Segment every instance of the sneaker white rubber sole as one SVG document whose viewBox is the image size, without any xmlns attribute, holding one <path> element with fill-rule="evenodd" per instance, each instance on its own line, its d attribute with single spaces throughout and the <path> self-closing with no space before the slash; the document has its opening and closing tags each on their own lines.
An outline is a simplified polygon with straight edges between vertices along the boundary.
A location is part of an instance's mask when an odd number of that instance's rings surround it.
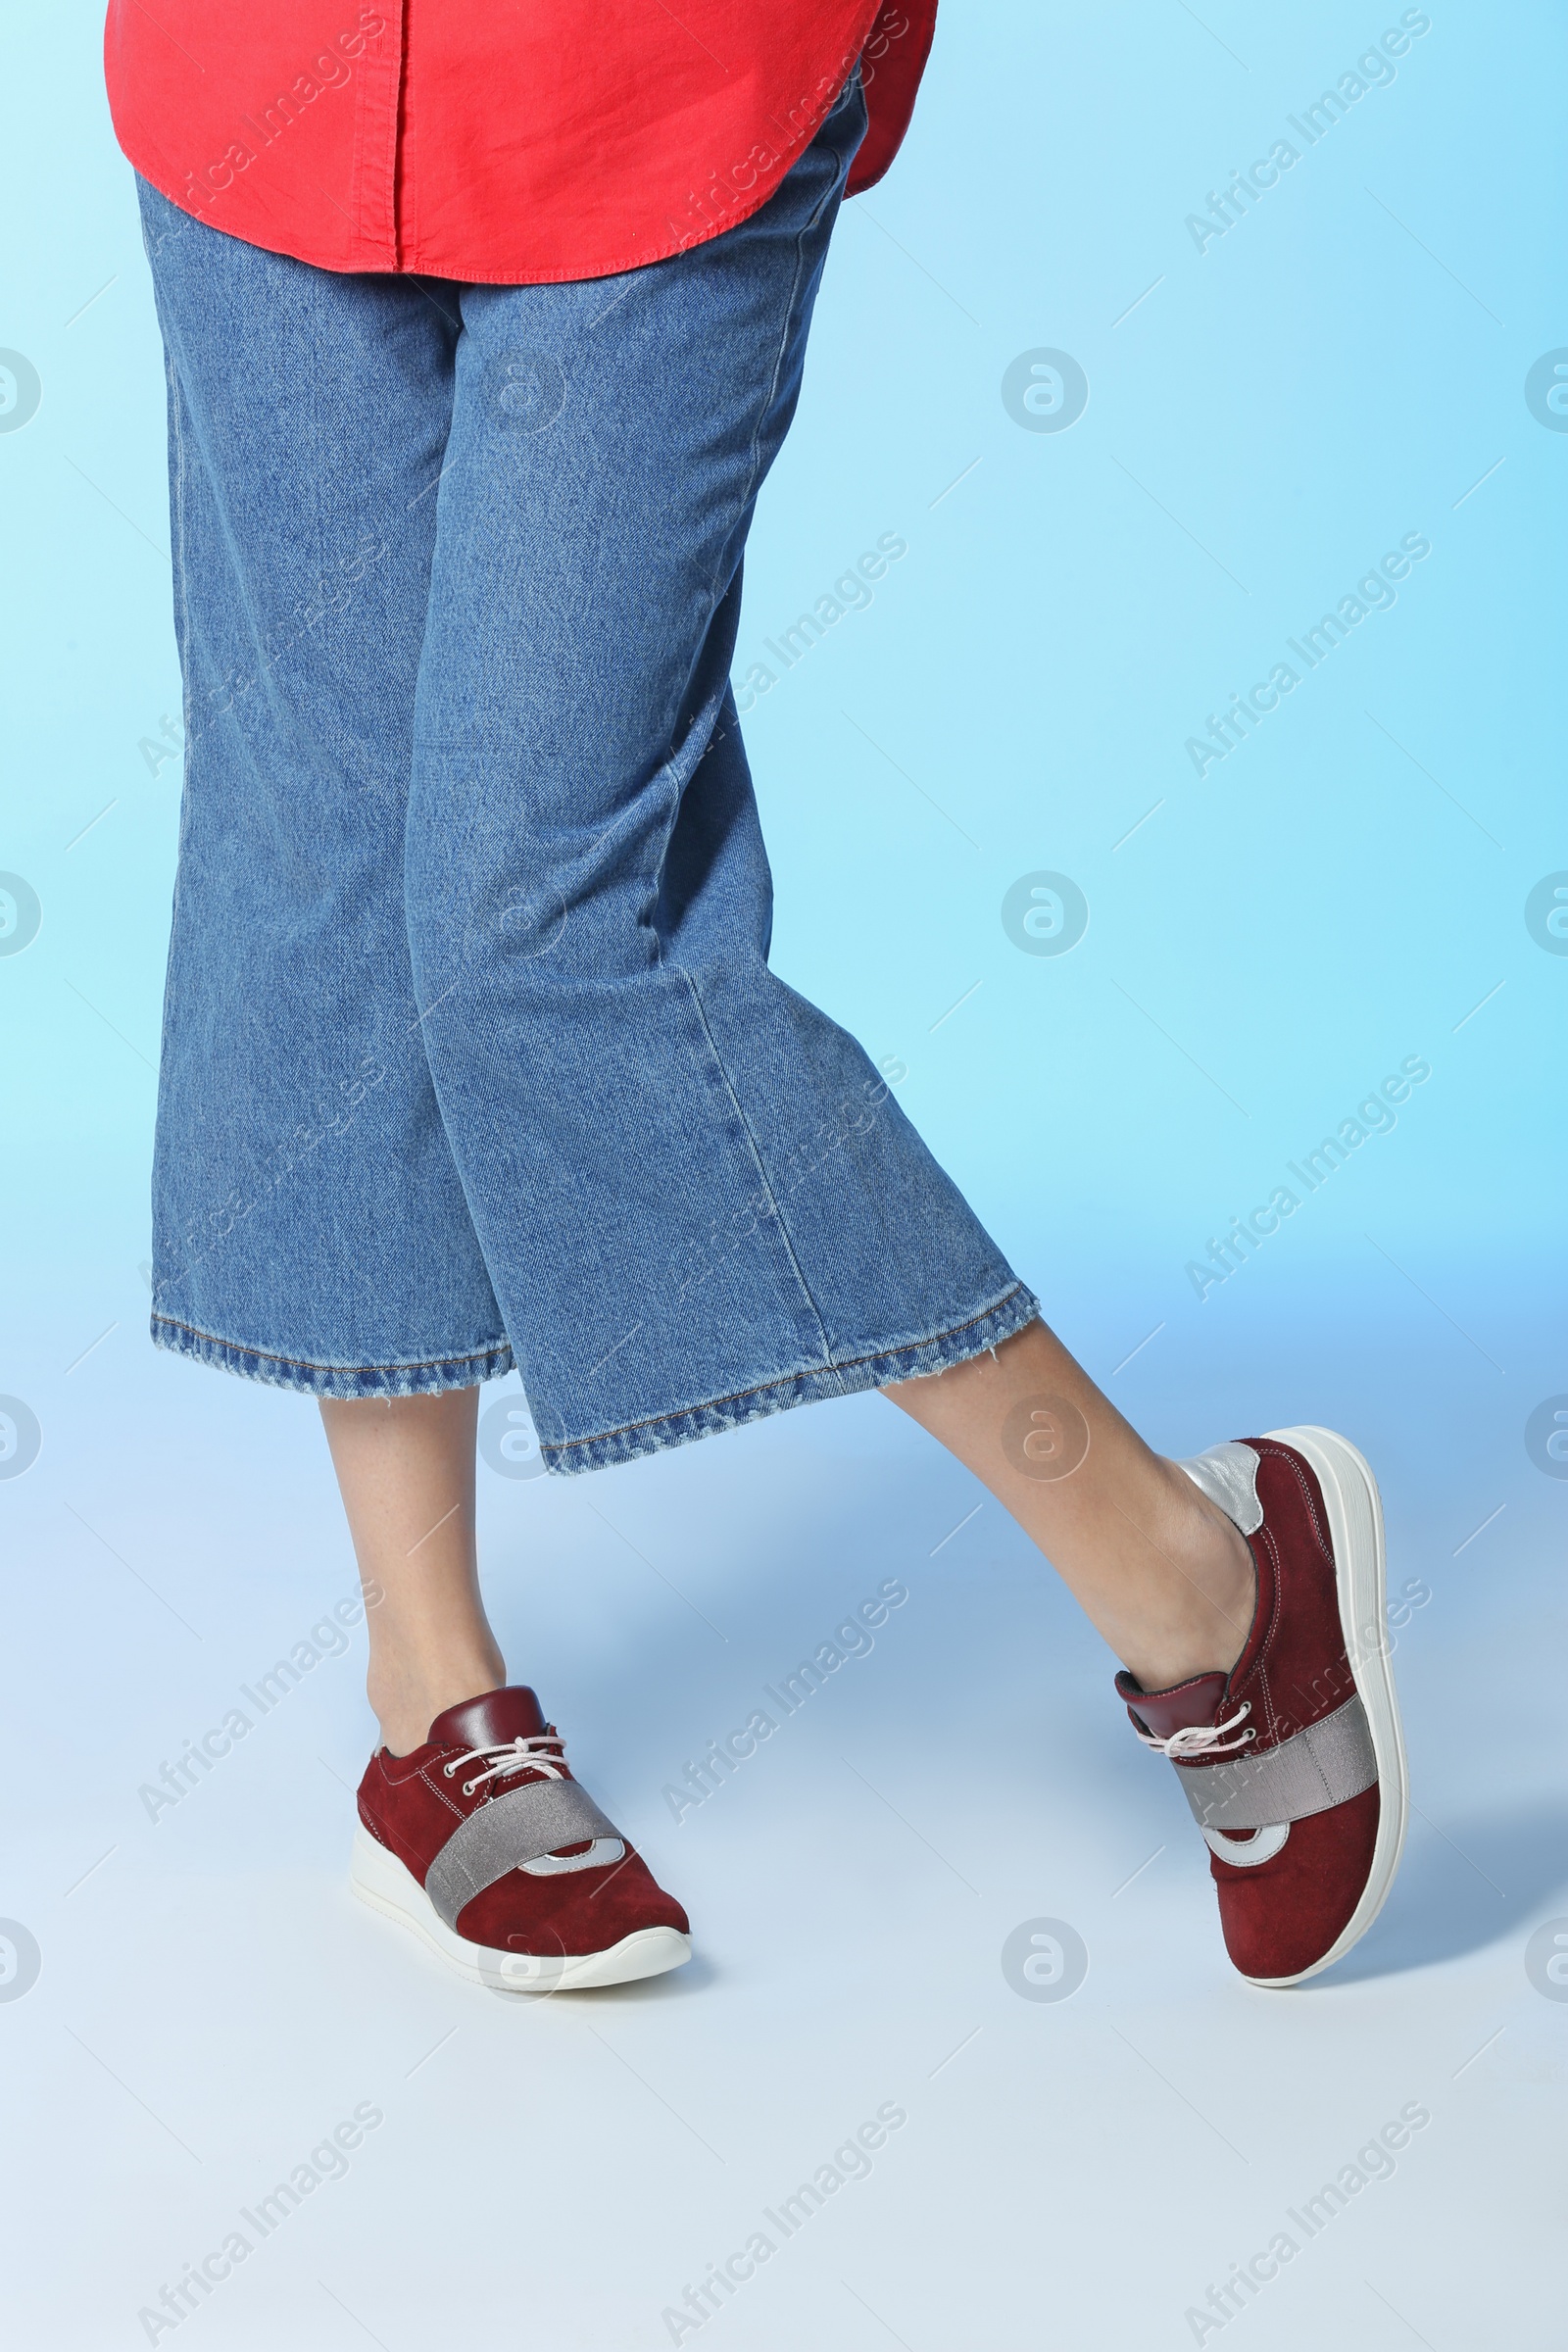
<svg viewBox="0 0 1568 2352">
<path fill-rule="evenodd" d="M 536 1956 L 476 1944 L 460 1936 L 441 1919 L 421 1886 L 396 1856 L 357 1825 L 350 1870 L 351 1890 L 363 1901 L 416 1935 L 428 1947 L 465 1977 L 495 1990 L 540 1994 L 612 1985 L 659 1975 L 685 1963 L 691 1957 L 691 1938 L 666 1925 L 639 1930 L 600 1952 L 565 1956 Z"/>
<path fill-rule="evenodd" d="M 1270 1988 L 1288 1987 L 1313 1977 L 1343 1957 L 1370 1928 L 1384 1904 L 1397 1871 L 1406 1831 L 1409 1806 L 1408 1776 L 1390 1653 L 1386 1606 L 1386 1560 L 1384 1523 L 1379 1492 L 1369 1463 L 1346 1438 L 1325 1428 L 1310 1425 L 1268 1432 L 1270 1438 L 1294 1448 L 1310 1464 L 1322 1490 L 1337 1571 L 1339 1609 L 1348 1657 L 1368 1720 L 1379 1780 L 1379 1819 L 1369 1876 L 1353 1913 L 1330 1949 L 1308 1968 L 1286 1978 L 1250 1978 L 1246 1981 Z"/>
</svg>

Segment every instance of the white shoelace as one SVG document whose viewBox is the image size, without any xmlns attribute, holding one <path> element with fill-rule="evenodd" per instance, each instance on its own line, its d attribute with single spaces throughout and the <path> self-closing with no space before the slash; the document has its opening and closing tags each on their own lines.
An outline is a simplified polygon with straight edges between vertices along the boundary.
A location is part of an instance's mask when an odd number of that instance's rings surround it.
<svg viewBox="0 0 1568 2352">
<path fill-rule="evenodd" d="M 545 1734 L 526 1738 L 519 1736 L 512 1742 L 472 1749 L 443 1765 L 443 1777 L 452 1778 L 464 1766 L 476 1763 L 486 1766 L 463 1784 L 462 1792 L 466 1797 L 486 1781 L 496 1780 L 527 1767 L 549 1778 L 565 1778 L 564 1742 L 556 1734 Z"/>
<path fill-rule="evenodd" d="M 1250 1729 L 1233 1740 L 1222 1737 L 1236 1728 L 1250 1711 L 1250 1702 L 1243 1702 L 1236 1714 L 1211 1726 L 1197 1725 L 1183 1728 L 1164 1740 L 1140 1731 L 1137 1736 L 1146 1746 L 1174 1760 L 1233 1752 L 1256 1738 L 1255 1730 Z"/>
</svg>

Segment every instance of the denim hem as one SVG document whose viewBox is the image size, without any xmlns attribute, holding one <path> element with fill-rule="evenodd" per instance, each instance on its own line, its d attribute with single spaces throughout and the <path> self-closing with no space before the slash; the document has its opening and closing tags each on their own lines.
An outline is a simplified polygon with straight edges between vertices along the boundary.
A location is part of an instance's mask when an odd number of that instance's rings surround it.
<svg viewBox="0 0 1568 2352">
<path fill-rule="evenodd" d="M 885 1386 L 910 1378 L 938 1373 L 992 1349 L 1041 1316 L 1040 1302 L 1024 1285 L 1016 1282 L 1003 1297 L 963 1323 L 918 1341 L 836 1364 L 829 1363 L 667 1415 L 659 1416 L 595 1436 L 554 1445 L 540 1438 L 540 1449 L 549 1472 L 568 1476 L 620 1463 L 726 1431 L 795 1406 Z"/>
<path fill-rule="evenodd" d="M 301 1361 L 220 1339 L 156 1312 L 150 1318 L 154 1345 L 252 1380 L 314 1396 L 350 1399 L 371 1396 L 405 1396 L 465 1389 L 495 1380 L 516 1367 L 513 1351 L 506 1340 L 466 1352 L 415 1362 L 373 1366 L 325 1365 Z"/>
</svg>

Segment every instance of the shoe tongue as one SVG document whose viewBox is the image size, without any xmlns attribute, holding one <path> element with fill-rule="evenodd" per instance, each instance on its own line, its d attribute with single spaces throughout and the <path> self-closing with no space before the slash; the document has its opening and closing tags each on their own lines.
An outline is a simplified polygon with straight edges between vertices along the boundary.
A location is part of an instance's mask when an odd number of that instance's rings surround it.
<svg viewBox="0 0 1568 2352">
<path fill-rule="evenodd" d="M 1208 1727 L 1214 1724 L 1229 1679 L 1225 1673 L 1217 1670 L 1154 1692 L 1146 1692 L 1131 1675 L 1123 1670 L 1116 1675 L 1116 1690 L 1126 1703 L 1134 1725 L 1159 1739 L 1168 1739 L 1177 1731 L 1199 1726 Z"/>
<path fill-rule="evenodd" d="M 526 1738 L 542 1735 L 547 1728 L 534 1690 L 520 1686 L 499 1689 L 449 1708 L 433 1719 L 428 1736 L 428 1743 L 476 1749 L 507 1744 L 519 1737 Z"/>
</svg>

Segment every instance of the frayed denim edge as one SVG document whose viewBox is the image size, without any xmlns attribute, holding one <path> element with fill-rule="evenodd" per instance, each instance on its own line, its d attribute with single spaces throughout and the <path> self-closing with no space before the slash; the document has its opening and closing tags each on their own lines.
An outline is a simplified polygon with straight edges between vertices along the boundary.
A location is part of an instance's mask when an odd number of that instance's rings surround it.
<svg viewBox="0 0 1568 2352">
<path fill-rule="evenodd" d="M 154 1312 L 150 1326 L 154 1345 L 241 1377 L 303 1394 L 345 1399 L 436 1393 L 473 1387 L 502 1377 L 516 1367 L 510 1344 L 505 1341 L 472 1352 L 408 1364 L 363 1367 L 309 1364 L 224 1341 Z"/>
<path fill-rule="evenodd" d="M 938 1373 L 992 1349 L 1041 1316 L 1040 1301 L 1020 1282 L 996 1302 L 961 1325 L 917 1342 L 838 1366 L 816 1367 L 734 1396 L 602 1435 L 556 1446 L 541 1440 L 541 1452 L 550 1473 L 567 1476 L 615 1465 L 723 1432 L 795 1406 L 882 1387 L 905 1379 Z"/>
</svg>

